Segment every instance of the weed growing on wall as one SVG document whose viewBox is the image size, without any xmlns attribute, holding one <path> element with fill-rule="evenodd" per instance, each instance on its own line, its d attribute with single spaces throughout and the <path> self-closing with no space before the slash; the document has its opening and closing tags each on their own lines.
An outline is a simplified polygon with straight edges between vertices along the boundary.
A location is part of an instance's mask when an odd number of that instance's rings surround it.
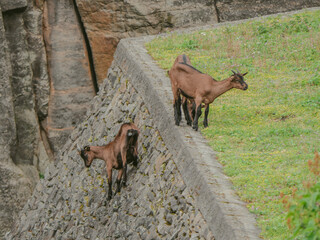
<svg viewBox="0 0 320 240">
<path fill-rule="evenodd" d="M 298 191 L 294 191 L 291 197 L 284 197 L 283 202 L 288 210 L 287 219 L 287 224 L 291 232 L 290 239 L 320 240 L 320 177 L 320 156 L 316 151 L 314 161 L 309 160 L 308 164 L 310 171 L 310 179 L 304 182 L 303 188 Z"/>
<path fill-rule="evenodd" d="M 261 236 L 266 239 L 291 239 L 286 222 L 286 212 L 283 206 L 280 192 L 286 195 L 293 193 L 294 189 L 302 189 L 304 180 L 308 177 L 310 173 L 307 167 L 307 160 L 313 158 L 314 151 L 319 151 L 320 139 L 320 10 L 315 10 L 287 16 L 270 17 L 234 25 L 226 25 L 215 29 L 198 31 L 191 34 L 173 34 L 167 37 L 159 37 L 146 45 L 149 52 L 162 68 L 170 69 L 176 57 L 183 53 L 189 56 L 194 67 L 218 80 L 226 78 L 232 74 L 231 69 L 249 73 L 244 77 L 249 87 L 247 91 L 232 90 L 217 99 L 210 105 L 209 122 L 209 127 L 201 130 L 217 154 L 219 160 L 224 166 L 224 170 L 233 182 L 234 188 L 252 213 L 256 214 L 258 223 L 262 230 Z"/>
</svg>

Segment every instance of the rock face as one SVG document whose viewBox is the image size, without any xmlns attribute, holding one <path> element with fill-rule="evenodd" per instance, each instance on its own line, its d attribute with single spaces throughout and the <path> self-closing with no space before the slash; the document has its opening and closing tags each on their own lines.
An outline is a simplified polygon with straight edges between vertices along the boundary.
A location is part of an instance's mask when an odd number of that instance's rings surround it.
<svg viewBox="0 0 320 240">
<path fill-rule="evenodd" d="M 33 85 L 33 81 L 31 61 L 29 53 L 29 48 L 27 40 L 28 33 L 25 29 L 24 17 L 22 12 L 8 13 L 4 12 L 3 15 L 6 31 L 6 37 L 10 53 L 10 57 L 12 73 L 11 83 L 12 85 L 12 91 L 16 124 L 16 134 L 17 140 L 14 151 L 12 151 L 13 159 L 16 164 L 21 164 L 32 178 L 37 175 L 37 171 L 31 167 L 33 164 L 36 148 L 35 147 L 39 138 L 38 121 L 35 109 L 36 108 L 35 95 Z"/>
<path fill-rule="evenodd" d="M 1 113 L 0 118 L 0 179 L 0 238 L 9 230 L 14 221 L 14 220 L 28 198 L 31 194 L 32 188 L 31 180 L 26 177 L 24 172 L 14 163 L 12 156 L 17 144 L 17 127 L 15 117 L 15 113 L 11 77 L 12 79 L 12 73 L 10 61 L 10 53 L 5 34 L 4 21 L 3 23 L 2 14 L 0 14 L 0 68 L 1 72 L 0 77 L 0 109 Z"/>
<path fill-rule="evenodd" d="M 88 104 L 95 95 L 95 91 L 91 74 L 86 46 L 78 21 L 72 1 L 68 0 L 48 0 L 45 2 L 44 19 L 45 27 L 44 31 L 50 79 L 51 83 L 48 117 L 42 122 L 47 134 L 51 148 L 56 154 L 61 149 L 74 127 L 85 114 L 88 108 Z"/>
<path fill-rule="evenodd" d="M 281 0 L 270 0 L 266 1 L 260 0 L 215 0 L 219 18 L 219 22 L 229 21 L 233 21 L 237 20 L 251 18 L 271 14 L 292 11 L 306 8 L 315 7 L 320 7 L 320 2 L 317 0 L 305 0 L 301 1 Z"/>
<path fill-rule="evenodd" d="M 76 0 L 77 5 L 91 45 L 98 82 L 101 83 L 105 77 L 108 69 L 111 64 L 116 47 L 120 39 L 130 37 L 134 37 L 144 35 L 152 35 L 178 28 L 194 26 L 217 22 L 217 17 L 214 5 L 214 1 L 208 0 L 199 1 L 195 0 L 149 0 L 145 1 L 135 0 L 122 1 L 112 0 Z"/>
<path fill-rule="evenodd" d="M 2 1 L 1 5 L 3 9 L 7 9 L 7 11 L 2 10 L 4 30 L 5 30 L 5 40 L 8 46 L 8 51 L 9 57 L 7 62 L 11 69 L 9 77 L 12 88 L 12 100 L 14 112 L 16 132 L 14 134 L 16 137 L 16 142 L 13 149 L 11 149 L 11 154 L 14 162 L 19 165 L 34 182 L 38 181 L 38 171 L 44 172 L 46 166 L 50 158 L 45 150 L 45 139 L 43 139 L 39 125 L 39 121 L 47 116 L 49 96 L 49 83 L 47 71 L 46 57 L 42 35 L 42 15 L 41 2 L 37 5 L 33 5 L 33 1 Z M 18 7 L 13 10 L 13 6 Z"/>
<path fill-rule="evenodd" d="M 0 237 L 8 230 L 14 218 L 31 194 L 39 178 L 39 174 L 43 173 L 65 141 L 66 137 L 80 118 L 85 114 L 89 102 L 95 94 L 90 77 L 85 47 L 78 25 L 77 19 L 72 2 L 68 1 L 46 1 L 46 5 L 51 3 L 47 21 L 47 50 L 43 38 L 43 14 L 44 8 L 43 1 L 23 0 L 1 0 L 1 50 L 1 91 L 0 98 L 2 114 L 0 143 L 1 151 L 1 177 L 0 181 L 1 189 L 1 212 L 1 230 Z M 51 82 L 50 86 L 48 73 L 50 73 Z M 67 17 L 68 21 L 64 21 Z"/>
<path fill-rule="evenodd" d="M 0 5 L 3 12 L 4 12 L 12 10 L 23 9 L 27 7 L 27 0 L 1 0 L 1 1 Z"/>
</svg>

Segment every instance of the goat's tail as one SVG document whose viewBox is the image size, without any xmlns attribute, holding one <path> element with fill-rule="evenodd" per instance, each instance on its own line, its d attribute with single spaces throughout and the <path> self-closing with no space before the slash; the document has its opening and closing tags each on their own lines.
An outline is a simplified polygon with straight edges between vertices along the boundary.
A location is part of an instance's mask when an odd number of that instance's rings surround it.
<svg viewBox="0 0 320 240">
<path fill-rule="evenodd" d="M 181 55 L 183 56 L 183 63 L 186 64 L 187 64 L 187 58 L 185 54 Z"/>
</svg>

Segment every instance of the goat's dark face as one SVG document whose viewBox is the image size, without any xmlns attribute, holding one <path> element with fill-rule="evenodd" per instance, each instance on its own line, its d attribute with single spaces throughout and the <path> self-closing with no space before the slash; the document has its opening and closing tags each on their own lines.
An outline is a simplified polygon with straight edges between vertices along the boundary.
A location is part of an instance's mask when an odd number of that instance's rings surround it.
<svg viewBox="0 0 320 240">
<path fill-rule="evenodd" d="M 232 87 L 235 88 L 243 90 L 247 90 L 248 88 L 248 86 L 244 80 L 244 78 L 243 78 L 247 73 L 247 72 L 243 74 L 242 74 L 238 72 L 237 73 L 233 71 L 231 72 L 235 73 L 230 77 L 232 78 L 231 83 L 232 83 Z"/>
<path fill-rule="evenodd" d="M 128 137 L 134 137 L 138 135 L 138 131 L 134 129 L 128 129 L 127 134 Z"/>
<path fill-rule="evenodd" d="M 89 146 L 85 146 L 84 149 L 78 149 L 78 151 L 82 159 L 84 160 L 85 166 L 89 168 L 90 167 L 92 162 L 94 158 L 93 154 L 90 150 L 90 147 Z"/>
</svg>

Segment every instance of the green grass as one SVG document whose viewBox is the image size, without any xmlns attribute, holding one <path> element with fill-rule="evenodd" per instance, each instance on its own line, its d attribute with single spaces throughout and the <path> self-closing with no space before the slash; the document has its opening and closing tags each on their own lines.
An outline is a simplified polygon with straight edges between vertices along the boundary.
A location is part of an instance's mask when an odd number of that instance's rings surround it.
<svg viewBox="0 0 320 240">
<path fill-rule="evenodd" d="M 192 63 L 197 69 L 210 75 L 216 79 L 221 80 L 231 75 L 231 69 L 239 69 L 242 73 L 248 71 L 245 80 L 249 86 L 248 91 L 232 90 L 223 95 L 210 105 L 209 122 L 209 127 L 205 129 L 200 125 L 201 131 L 217 154 L 219 160 L 224 166 L 224 171 L 231 179 L 238 194 L 247 204 L 248 209 L 259 217 L 257 221 L 262 230 L 261 236 L 266 239 L 289 239 L 289 231 L 286 225 L 286 211 L 281 201 L 280 193 L 291 194 L 295 187 L 299 188 L 303 187 L 302 182 L 308 178 L 309 173 L 307 165 L 307 161 L 313 157 L 315 151 L 319 151 L 320 133 L 320 10 L 285 16 L 271 17 L 243 23 L 236 25 L 229 25 L 214 29 L 186 34 L 172 34 L 167 37 L 158 37 L 146 45 L 149 52 L 162 68 L 170 69 L 177 55 L 184 53 L 190 57 Z"/>
</svg>

